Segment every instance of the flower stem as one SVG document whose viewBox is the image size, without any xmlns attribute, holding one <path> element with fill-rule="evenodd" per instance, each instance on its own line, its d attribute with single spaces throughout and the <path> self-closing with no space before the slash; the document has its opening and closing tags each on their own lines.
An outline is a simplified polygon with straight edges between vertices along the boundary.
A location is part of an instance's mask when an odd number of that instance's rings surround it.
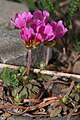
<svg viewBox="0 0 80 120">
<path fill-rule="evenodd" d="M 46 58 L 46 67 L 48 64 L 49 59 L 50 47 L 47 47 L 47 51 Z"/>
<path fill-rule="evenodd" d="M 26 73 L 28 75 L 30 70 L 31 60 L 31 50 L 28 50 L 28 60 Z"/>
</svg>

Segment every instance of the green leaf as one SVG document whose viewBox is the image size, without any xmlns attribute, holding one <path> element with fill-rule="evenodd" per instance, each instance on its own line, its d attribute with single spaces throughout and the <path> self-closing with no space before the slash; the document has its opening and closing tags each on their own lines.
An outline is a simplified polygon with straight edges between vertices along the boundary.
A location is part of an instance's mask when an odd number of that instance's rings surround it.
<svg viewBox="0 0 80 120">
<path fill-rule="evenodd" d="M 0 73 L 0 80 L 1 78 L 4 82 L 4 86 L 12 86 L 14 89 L 17 85 L 18 87 L 19 81 L 17 78 L 17 73 L 16 73 L 9 68 L 4 68 Z"/>
<path fill-rule="evenodd" d="M 77 103 L 80 99 L 80 97 L 77 92 L 75 95 L 75 100 Z"/>
<path fill-rule="evenodd" d="M 80 84 L 79 82 L 76 86 L 77 90 L 80 91 Z"/>
<path fill-rule="evenodd" d="M 71 0 L 68 10 L 68 14 L 71 18 L 75 13 L 80 4 L 80 0 Z"/>
<path fill-rule="evenodd" d="M 65 104 L 67 104 L 68 100 L 68 98 L 69 97 L 65 96 L 62 98 L 62 102 Z"/>
<path fill-rule="evenodd" d="M 50 115 L 50 117 L 55 117 L 59 115 L 62 109 L 62 108 L 63 107 L 59 106 L 57 107 L 53 110 L 52 111 Z"/>
<path fill-rule="evenodd" d="M 14 88 L 19 85 L 19 80 L 17 78 L 17 74 L 13 73 L 11 75 L 11 80 L 13 88 Z"/>
<path fill-rule="evenodd" d="M 17 94 L 14 98 L 15 102 L 20 103 L 21 101 L 21 94 Z"/>
<path fill-rule="evenodd" d="M 42 60 L 40 63 L 40 67 L 41 71 L 43 69 L 45 69 L 46 65 Z"/>
<path fill-rule="evenodd" d="M 6 86 L 10 86 L 11 82 L 11 76 L 10 78 L 11 70 L 10 68 L 4 68 L 0 74 L 0 80 L 1 78 L 4 82 L 5 87 Z"/>
<path fill-rule="evenodd" d="M 22 75 L 23 73 L 24 72 L 26 68 L 22 66 L 22 68 L 21 66 L 19 70 Z"/>
</svg>

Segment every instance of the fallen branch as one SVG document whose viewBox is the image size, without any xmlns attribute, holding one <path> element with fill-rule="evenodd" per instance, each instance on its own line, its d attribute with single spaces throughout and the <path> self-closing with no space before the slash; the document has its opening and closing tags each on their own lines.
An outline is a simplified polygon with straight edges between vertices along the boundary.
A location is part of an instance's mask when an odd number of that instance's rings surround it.
<svg viewBox="0 0 80 120">
<path fill-rule="evenodd" d="M 0 109 L 26 109 L 26 107 L 20 106 L 10 105 L 12 106 L 5 105 L 1 105 L 0 103 Z"/>
<path fill-rule="evenodd" d="M 14 70 L 18 70 L 20 66 L 18 66 L 7 64 L 0 63 L 0 72 L 3 68 L 7 68 L 6 67 L 10 68 Z"/>
<path fill-rule="evenodd" d="M 60 72 L 55 71 L 43 70 L 31 68 L 31 72 L 32 71 L 35 73 L 47 74 L 48 75 L 57 76 L 62 77 L 60 76 L 69 77 L 67 78 L 73 77 L 78 79 L 80 79 L 80 75 L 74 74 L 72 74 Z M 3 64 L 1 63 L 0 65 L 0 69 L 3 69 L 4 67 L 8 67 L 14 70 L 18 70 L 20 66 L 16 66 L 7 64 Z M 80 81 L 80 80 L 79 80 L 79 81 Z"/>
<path fill-rule="evenodd" d="M 21 115 L 27 112 L 35 110 L 40 109 L 44 107 L 49 105 L 54 102 L 60 102 L 60 98 L 56 97 L 49 97 L 51 98 L 46 99 L 48 98 L 44 99 L 42 99 L 44 100 L 40 103 L 33 106 L 25 107 L 21 106 L 17 106 L 13 105 L 11 106 L 0 105 L 0 109 L 21 109 L 24 111 L 18 113 L 14 112 L 10 111 L 12 110 L 7 110 L 8 112 L 9 113 L 15 115 Z"/>
<path fill-rule="evenodd" d="M 79 105 L 72 110 L 70 112 L 68 115 L 67 120 L 70 120 L 72 115 L 75 110 L 80 108 L 80 105 Z"/>
<path fill-rule="evenodd" d="M 72 90 L 72 89 L 74 86 L 74 81 L 72 81 L 70 87 L 69 87 L 67 92 L 66 95 L 67 97 L 69 95 Z"/>
<path fill-rule="evenodd" d="M 55 71 L 43 70 L 37 69 L 33 69 L 34 74 L 35 73 L 38 73 L 50 75 L 59 76 L 61 77 L 62 76 L 70 78 L 70 77 L 74 77 L 80 79 L 80 75 L 72 74 L 60 72 Z"/>
<path fill-rule="evenodd" d="M 32 98 L 33 99 L 29 99 L 25 98 L 23 102 L 24 103 L 28 102 L 39 103 L 41 102 L 41 100 Z"/>
</svg>

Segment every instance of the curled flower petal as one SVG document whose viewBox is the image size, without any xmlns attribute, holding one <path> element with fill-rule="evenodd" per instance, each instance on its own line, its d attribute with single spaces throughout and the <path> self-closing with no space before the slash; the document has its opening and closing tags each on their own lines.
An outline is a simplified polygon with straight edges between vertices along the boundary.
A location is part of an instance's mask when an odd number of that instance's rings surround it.
<svg viewBox="0 0 80 120">
<path fill-rule="evenodd" d="M 65 28 L 61 20 L 57 22 L 53 21 L 49 24 L 52 26 L 53 30 L 53 31 L 55 34 L 55 39 L 63 37 L 64 35 L 68 30 L 69 29 Z"/>
<path fill-rule="evenodd" d="M 34 12 L 33 15 L 33 19 L 37 19 L 42 20 L 42 12 L 39 10 L 38 10 Z"/>
<path fill-rule="evenodd" d="M 36 33 L 36 31 L 38 26 L 41 26 L 39 25 L 44 24 L 42 21 L 38 20 L 33 20 L 33 22 L 32 20 L 30 24 L 31 28 L 33 28 Z"/>
<path fill-rule="evenodd" d="M 38 37 L 38 34 L 41 39 L 42 37 L 41 42 L 47 41 L 51 41 L 55 38 L 55 34 L 53 32 L 52 26 L 48 24 L 49 25 L 39 26 L 37 29 L 37 35 Z"/>
<path fill-rule="evenodd" d="M 50 15 L 48 11 L 44 10 L 43 12 L 39 10 L 38 10 L 33 13 L 33 17 L 30 23 L 30 25 L 34 30 L 35 32 L 36 30 L 36 28 L 41 25 L 41 26 L 46 24 L 48 22 Z"/>
<path fill-rule="evenodd" d="M 22 16 L 26 21 L 27 26 L 28 25 L 33 16 L 30 12 L 24 12 L 22 15 Z"/>
<path fill-rule="evenodd" d="M 50 17 L 50 15 L 48 11 L 44 10 L 43 13 L 45 23 L 47 23 Z"/>
<path fill-rule="evenodd" d="M 52 26 L 54 32 L 55 30 L 56 32 L 57 22 L 53 21 L 52 21 L 51 21 L 50 25 Z"/>
<path fill-rule="evenodd" d="M 46 36 L 46 40 L 49 41 L 53 40 L 55 37 L 55 35 L 53 31 L 52 26 L 48 24 L 48 25 L 45 26 L 44 34 L 48 35 Z"/>
<path fill-rule="evenodd" d="M 26 27 L 26 22 L 22 17 L 20 14 L 16 13 L 14 21 L 13 19 L 10 20 L 12 24 L 13 23 L 16 27 L 21 28 Z"/>
<path fill-rule="evenodd" d="M 36 36 L 36 40 L 37 39 L 42 42 L 44 42 L 44 40 L 41 34 L 37 34 Z"/>
<path fill-rule="evenodd" d="M 26 42 L 30 42 L 30 40 L 34 38 L 34 30 L 31 28 L 27 29 L 29 28 L 26 28 L 22 29 L 22 31 L 20 33 L 21 38 Z"/>
</svg>

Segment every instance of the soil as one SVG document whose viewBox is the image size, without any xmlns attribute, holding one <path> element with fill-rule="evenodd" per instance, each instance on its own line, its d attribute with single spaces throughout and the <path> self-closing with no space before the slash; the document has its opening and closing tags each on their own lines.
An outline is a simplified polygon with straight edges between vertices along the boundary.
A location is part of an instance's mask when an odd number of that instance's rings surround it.
<svg viewBox="0 0 80 120">
<path fill-rule="evenodd" d="M 76 52 L 74 48 L 72 43 L 69 45 L 67 51 L 66 50 L 61 42 L 56 45 L 57 46 L 52 48 L 51 53 L 46 70 L 46 71 L 38 69 L 31 69 L 31 73 L 29 78 L 28 79 L 26 75 L 22 77 L 22 73 L 18 70 L 21 75 L 20 77 L 19 75 L 19 84 L 15 89 L 12 80 L 9 84 L 9 80 L 7 83 L 6 81 L 10 79 L 11 80 L 10 76 L 8 76 L 8 79 L 0 79 L 0 120 L 29 120 L 27 119 L 34 120 L 60 120 L 71 120 L 80 120 L 80 115 L 79 117 L 80 111 L 80 54 Z M 11 68 L 11 70 L 16 71 L 20 67 L 10 65 L 2 64 L 1 62 L 0 67 L 0 72 L 5 66 Z M 76 17 L 78 15 L 74 16 L 74 28 L 76 25 L 76 30 L 75 34 L 78 35 L 79 33 L 79 25 L 77 24 L 79 21 L 77 23 Z M 10 30 L 14 32 L 15 28 L 11 28 L 11 26 L 5 26 L 4 24 L 4 28 L 10 31 Z M 18 0 L 6 0 L 9 1 L 13 1 L 18 2 Z M 36 62 L 37 66 L 35 67 L 39 68 L 39 63 L 37 64 Z M 35 59 L 33 62 L 35 65 L 35 61 L 39 58 Z M 74 116 L 72 118 L 71 116 L 74 112 Z M 34 50 L 33 53 L 33 54 L 37 54 Z M 65 11 L 66 13 L 67 8 L 66 6 Z M 2 60 L 1 56 L 0 58 L 0 62 Z M 13 73 L 9 72 L 11 73 L 7 75 L 11 75 Z M 40 49 L 37 53 L 41 52 Z M 33 71 L 39 71 L 37 72 L 33 73 L 35 72 Z M 3 53 L 3 57 L 4 59 L 4 55 Z M 33 59 L 34 59 L 34 55 L 33 55 Z M 23 77 L 25 78 L 27 79 L 23 79 Z M 60 48 L 64 47 L 63 48 L 63 49 Z M 7 86 L 5 84 L 6 82 Z M 43 52 L 42 55 L 43 57 Z M 45 57 L 45 52 L 44 55 Z M 21 61 L 20 64 L 21 66 Z"/>
</svg>

